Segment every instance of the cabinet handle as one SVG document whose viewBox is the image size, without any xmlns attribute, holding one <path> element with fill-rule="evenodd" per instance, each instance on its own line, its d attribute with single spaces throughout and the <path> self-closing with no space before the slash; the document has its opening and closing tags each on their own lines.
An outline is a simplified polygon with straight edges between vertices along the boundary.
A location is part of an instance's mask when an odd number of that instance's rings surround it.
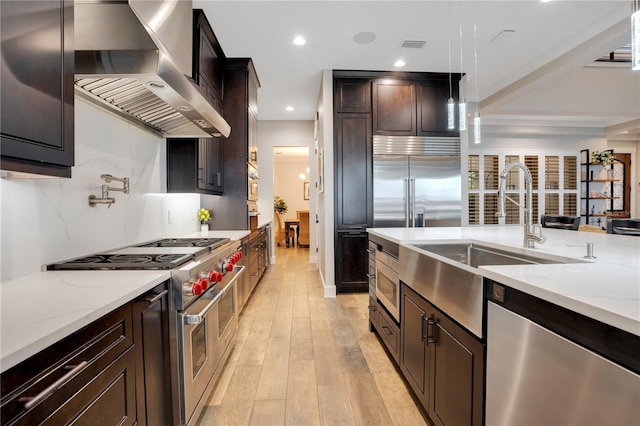
<svg viewBox="0 0 640 426">
<path fill-rule="evenodd" d="M 19 399 L 19 402 L 24 402 L 24 410 L 29 410 L 30 409 L 53 393 L 68 382 L 74 377 L 79 374 L 82 370 L 88 366 L 88 361 L 83 361 L 77 365 L 73 366 L 69 365 L 62 368 L 67 369 L 72 369 L 34 397 L 23 397 Z"/>
<path fill-rule="evenodd" d="M 373 254 L 377 251 L 375 249 L 369 248 L 366 251 L 368 252 L 366 253 Z"/>
<path fill-rule="evenodd" d="M 425 332 L 425 315 L 423 312 L 421 315 L 421 341 L 424 342 L 425 340 L 426 335 Z"/>
<path fill-rule="evenodd" d="M 203 172 L 203 168 L 198 168 L 198 181 L 203 182 L 204 180 L 202 176 Z"/>
<path fill-rule="evenodd" d="M 376 310 L 376 306 L 374 305 L 369 305 L 368 307 L 369 311 L 374 311 Z"/>
<path fill-rule="evenodd" d="M 144 299 L 144 300 L 150 304 L 154 303 L 158 300 L 162 298 L 164 295 L 168 294 L 168 290 L 164 289 L 166 290 L 164 290 L 158 294 L 146 296 Z"/>
<path fill-rule="evenodd" d="M 217 172 L 216 175 L 216 186 L 220 186 L 222 185 L 222 181 L 221 172 Z"/>
<path fill-rule="evenodd" d="M 438 343 L 436 342 L 435 329 L 435 325 L 436 323 L 430 316 L 427 320 L 427 343 Z"/>
<path fill-rule="evenodd" d="M 384 331 L 387 336 L 395 334 L 390 330 L 391 329 L 387 326 L 382 326 L 383 331 Z"/>
<path fill-rule="evenodd" d="M 366 274 L 367 278 L 370 279 L 375 279 L 376 277 L 376 275 L 374 274 Z"/>
</svg>

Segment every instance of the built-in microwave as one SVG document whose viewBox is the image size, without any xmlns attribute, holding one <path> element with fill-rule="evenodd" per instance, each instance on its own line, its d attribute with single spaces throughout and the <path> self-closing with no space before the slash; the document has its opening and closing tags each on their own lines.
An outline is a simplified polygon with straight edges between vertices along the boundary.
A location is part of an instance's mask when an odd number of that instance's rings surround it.
<svg viewBox="0 0 640 426">
<path fill-rule="evenodd" d="M 399 263 L 397 259 L 382 251 L 376 250 L 376 297 L 395 319 L 399 322 L 400 293 L 399 278 L 398 269 L 399 271 Z"/>
</svg>

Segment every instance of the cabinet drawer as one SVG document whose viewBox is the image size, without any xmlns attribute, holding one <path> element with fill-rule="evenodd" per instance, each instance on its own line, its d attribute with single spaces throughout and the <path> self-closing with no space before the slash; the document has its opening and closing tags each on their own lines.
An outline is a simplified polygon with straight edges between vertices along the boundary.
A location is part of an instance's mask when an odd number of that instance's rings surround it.
<svg viewBox="0 0 640 426">
<path fill-rule="evenodd" d="M 125 305 L 5 372 L 2 376 L 1 424 L 5 425 L 15 421 L 19 424 L 36 424 L 42 422 L 55 413 L 93 380 L 118 357 L 133 346 L 131 305 Z M 56 382 L 59 382 L 44 398 L 30 407 L 25 407 L 25 398 L 32 398 L 41 394 Z M 130 392 L 136 391 L 134 386 Z M 75 370 L 75 375 L 70 372 Z"/>
<path fill-rule="evenodd" d="M 383 308 L 377 303 L 376 314 L 376 328 L 379 334 L 395 361 L 398 362 L 399 335 L 399 328 Z"/>
</svg>

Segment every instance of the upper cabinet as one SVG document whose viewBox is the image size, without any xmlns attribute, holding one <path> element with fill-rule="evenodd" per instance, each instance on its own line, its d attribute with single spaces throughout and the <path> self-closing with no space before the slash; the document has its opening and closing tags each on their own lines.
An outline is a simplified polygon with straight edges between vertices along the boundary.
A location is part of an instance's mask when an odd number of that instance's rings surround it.
<svg viewBox="0 0 640 426">
<path fill-rule="evenodd" d="M 167 149 L 167 192 L 172 193 L 195 192 L 216 195 L 221 195 L 224 189 L 223 168 L 223 138 L 171 138 L 166 141 Z"/>
<path fill-rule="evenodd" d="M 193 47 L 194 51 L 193 56 L 193 77 L 199 87 L 201 92 L 219 113 L 223 111 L 223 80 L 225 55 L 204 13 L 201 9 L 194 9 L 193 14 Z"/>
<path fill-rule="evenodd" d="M 378 135 L 416 136 L 416 90 L 415 83 L 407 81 L 386 79 L 373 81 L 373 134 Z"/>
<path fill-rule="evenodd" d="M 459 129 L 447 129 L 447 103 L 450 95 L 449 80 L 442 78 L 448 75 L 438 75 L 438 79 L 429 75 L 422 79 L 379 79 L 373 81 L 372 97 L 373 135 L 458 137 Z M 459 75 L 452 78 L 451 91 L 454 99 L 457 100 Z M 454 122 L 458 123 L 457 116 Z"/>
<path fill-rule="evenodd" d="M 335 107 L 337 113 L 371 113 L 371 81 L 367 79 L 335 79 L 334 84 Z"/>
<path fill-rule="evenodd" d="M 71 177 L 71 167 L 74 163 L 74 11 L 72 0 L 58 1 L 4 1 L 0 1 L 2 56 L 0 73 L 2 86 L 0 132 L 1 169 L 7 171 L 62 177 Z"/>
</svg>

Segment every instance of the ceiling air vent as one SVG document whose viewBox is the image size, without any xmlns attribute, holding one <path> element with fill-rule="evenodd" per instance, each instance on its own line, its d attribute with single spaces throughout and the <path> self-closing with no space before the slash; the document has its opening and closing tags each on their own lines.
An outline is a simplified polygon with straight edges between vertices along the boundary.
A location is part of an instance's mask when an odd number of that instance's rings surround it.
<svg viewBox="0 0 640 426">
<path fill-rule="evenodd" d="M 402 48 L 413 48 L 418 49 L 423 48 L 423 47 L 426 43 L 426 41 L 418 40 L 403 40 L 402 44 L 401 45 Z"/>
</svg>

